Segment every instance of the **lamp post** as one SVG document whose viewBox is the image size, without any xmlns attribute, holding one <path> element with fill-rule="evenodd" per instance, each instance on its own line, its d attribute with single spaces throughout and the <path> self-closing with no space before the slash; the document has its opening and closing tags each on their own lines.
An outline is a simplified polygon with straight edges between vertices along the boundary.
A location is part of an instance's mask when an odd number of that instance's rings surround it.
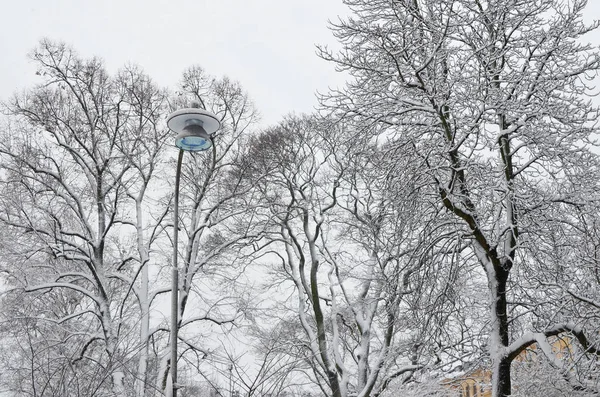
<svg viewBox="0 0 600 397">
<path fill-rule="evenodd" d="M 171 290 L 171 350 L 170 369 L 172 384 L 172 397 L 177 397 L 177 369 L 178 351 L 177 346 L 179 325 L 178 321 L 179 307 L 178 288 L 179 284 L 178 275 L 179 271 L 178 264 L 179 194 L 182 160 L 185 151 L 195 152 L 208 150 L 212 145 L 211 135 L 220 128 L 220 122 L 214 114 L 199 108 L 197 104 L 195 107 L 177 110 L 168 116 L 167 125 L 171 130 L 178 133 L 175 140 L 175 145 L 180 149 L 177 162 L 176 171 L 174 200 L 173 231 L 172 283 Z"/>
</svg>

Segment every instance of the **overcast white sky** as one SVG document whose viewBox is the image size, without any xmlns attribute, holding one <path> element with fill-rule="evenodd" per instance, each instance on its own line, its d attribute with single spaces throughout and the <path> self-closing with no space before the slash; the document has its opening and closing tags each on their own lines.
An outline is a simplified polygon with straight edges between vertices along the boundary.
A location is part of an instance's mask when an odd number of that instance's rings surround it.
<svg viewBox="0 0 600 397">
<path fill-rule="evenodd" d="M 315 56 L 315 43 L 336 43 L 327 28 L 327 20 L 348 12 L 340 0 L 93 0 L 2 0 L 0 17 L 0 99 L 7 99 L 14 91 L 28 87 L 36 81 L 35 70 L 27 55 L 42 37 L 65 41 L 85 57 L 98 56 L 104 59 L 110 72 L 114 72 L 128 62 L 138 64 L 160 85 L 174 87 L 185 68 L 197 64 L 213 75 L 226 75 L 240 82 L 254 100 L 266 123 L 276 122 L 287 112 L 310 112 L 315 104 L 314 91 L 342 84 L 342 79 L 334 71 L 333 66 Z"/>
<path fill-rule="evenodd" d="M 340 0 L 70 0 L 0 0 L 3 4 L 0 10 L 0 99 L 6 99 L 14 92 L 36 83 L 35 71 L 27 55 L 42 37 L 65 41 L 85 57 L 98 56 L 104 59 L 111 73 L 128 62 L 138 64 L 161 86 L 174 86 L 185 68 L 197 63 L 213 75 L 226 75 L 241 82 L 254 101 L 262 115 L 264 123 L 275 123 L 287 112 L 310 112 L 316 103 L 314 91 L 342 85 L 343 78 L 335 73 L 332 65 L 315 56 L 315 43 L 336 44 L 327 27 L 327 20 L 349 13 Z M 587 18 L 600 18 L 600 0 L 589 0 Z M 600 32 L 596 33 L 592 40 L 600 44 Z"/>
</svg>

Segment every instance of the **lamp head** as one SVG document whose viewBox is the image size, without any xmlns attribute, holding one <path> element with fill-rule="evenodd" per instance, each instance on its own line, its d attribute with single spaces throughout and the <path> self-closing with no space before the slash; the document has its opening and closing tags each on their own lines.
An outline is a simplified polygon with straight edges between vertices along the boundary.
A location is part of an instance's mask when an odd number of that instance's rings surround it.
<svg viewBox="0 0 600 397">
<path fill-rule="evenodd" d="M 185 108 L 174 112 L 169 115 L 167 121 L 168 127 L 173 131 L 178 133 L 174 144 L 181 149 L 187 151 L 203 151 L 209 149 L 212 145 L 211 135 L 220 128 L 220 122 L 214 114 L 203 109 L 195 108 Z"/>
</svg>

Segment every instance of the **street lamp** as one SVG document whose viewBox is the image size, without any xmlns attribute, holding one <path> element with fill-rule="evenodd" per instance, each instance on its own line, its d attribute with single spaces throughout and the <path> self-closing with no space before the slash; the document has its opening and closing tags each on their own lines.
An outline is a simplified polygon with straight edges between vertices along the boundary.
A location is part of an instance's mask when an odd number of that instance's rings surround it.
<svg viewBox="0 0 600 397">
<path fill-rule="evenodd" d="M 174 205 L 173 225 L 174 229 L 173 234 L 172 284 L 171 290 L 171 363 L 172 397 L 176 397 L 178 387 L 177 383 L 178 335 L 178 316 L 179 312 L 178 303 L 178 256 L 179 188 L 183 155 L 185 151 L 197 152 L 209 149 L 212 145 L 211 135 L 220 128 L 220 123 L 215 115 L 195 105 L 195 107 L 177 110 L 168 116 L 167 127 L 178 134 L 175 140 L 175 145 L 179 148 L 179 152 L 176 171 Z"/>
</svg>

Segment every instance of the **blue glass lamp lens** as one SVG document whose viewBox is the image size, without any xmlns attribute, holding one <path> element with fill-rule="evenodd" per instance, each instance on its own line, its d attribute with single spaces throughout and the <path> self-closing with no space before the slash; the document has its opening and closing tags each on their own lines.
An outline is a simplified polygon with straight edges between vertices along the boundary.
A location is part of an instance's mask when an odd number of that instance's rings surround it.
<svg viewBox="0 0 600 397">
<path fill-rule="evenodd" d="M 210 140 L 201 137 L 193 136 L 188 136 L 183 138 L 177 139 L 175 143 L 178 148 L 188 151 L 201 151 L 206 150 L 210 148 L 212 144 Z"/>
</svg>

